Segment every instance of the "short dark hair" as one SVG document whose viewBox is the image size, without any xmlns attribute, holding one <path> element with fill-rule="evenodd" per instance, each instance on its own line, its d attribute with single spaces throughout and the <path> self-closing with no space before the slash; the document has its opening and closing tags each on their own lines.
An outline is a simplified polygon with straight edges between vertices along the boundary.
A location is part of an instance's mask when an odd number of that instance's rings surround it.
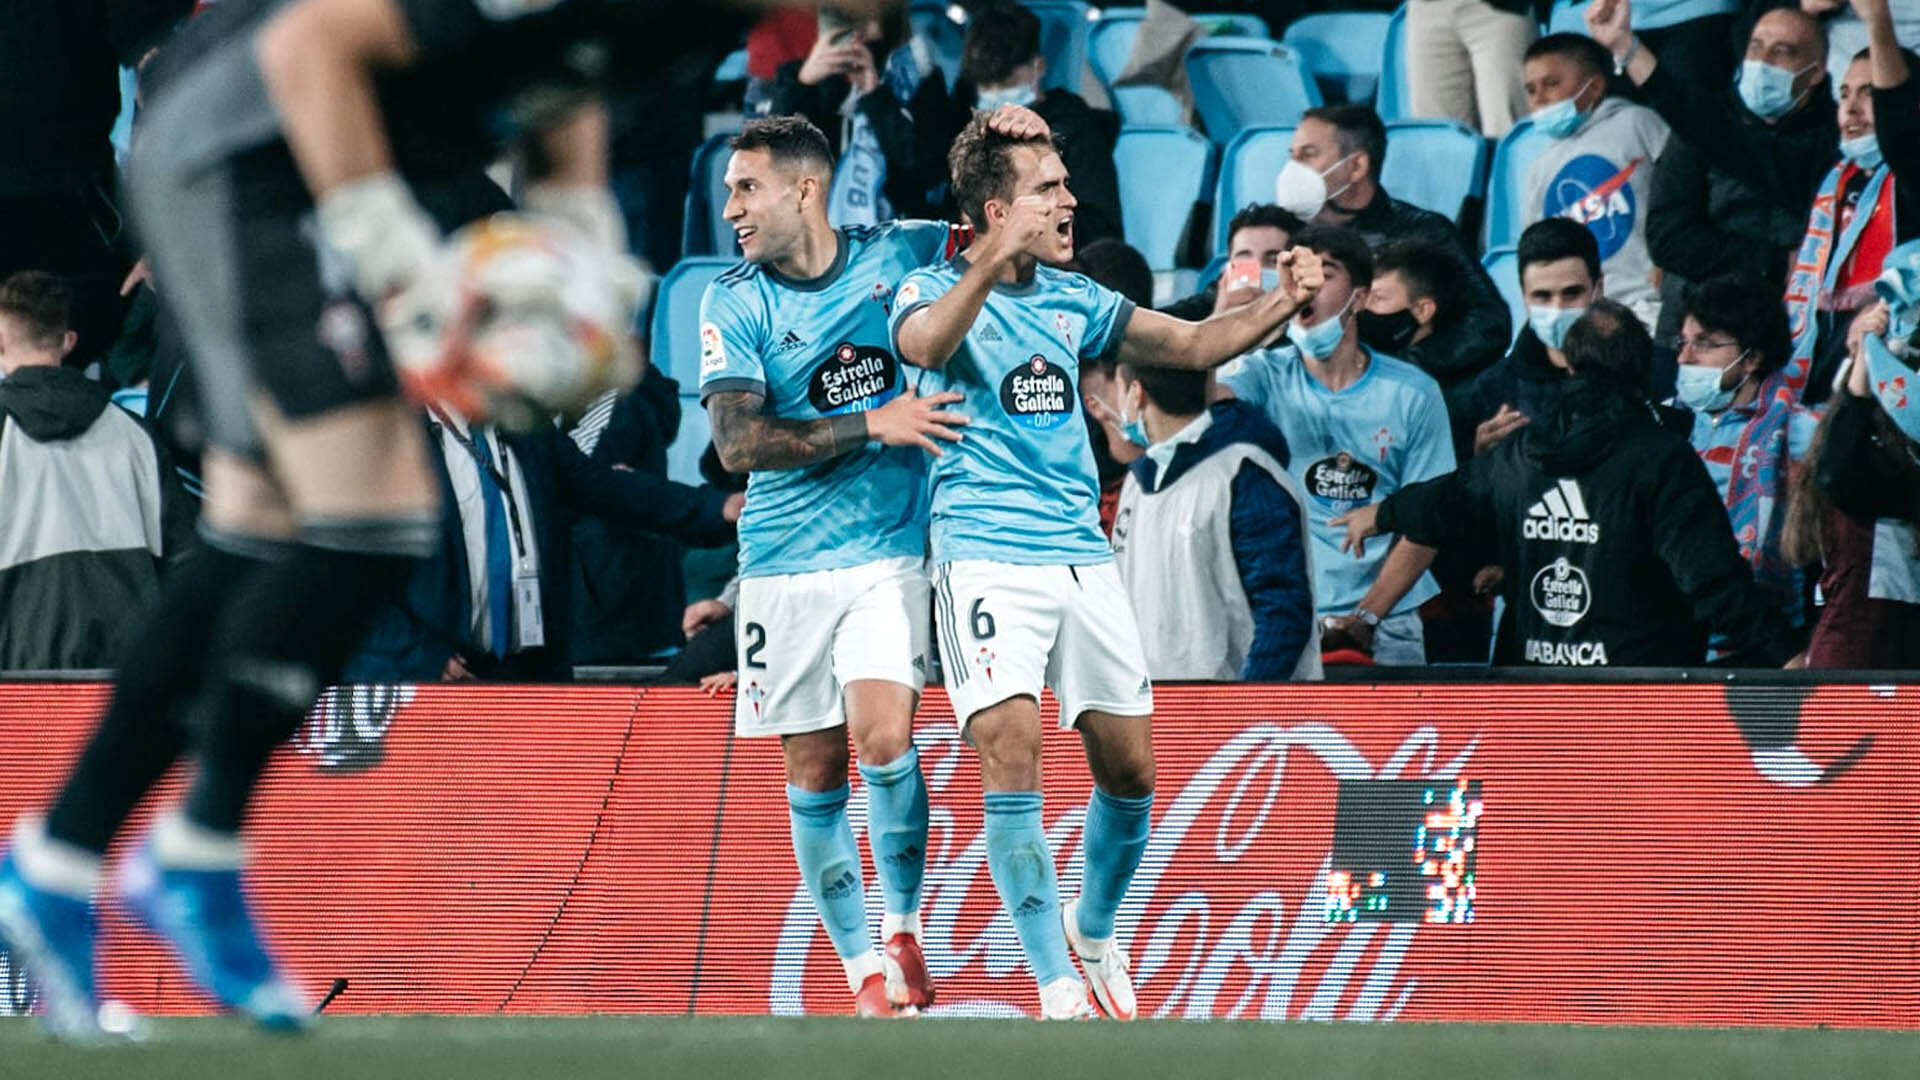
<svg viewBox="0 0 1920 1080">
<path fill-rule="evenodd" d="M 1145 256 L 1119 238 L 1107 237 L 1079 249 L 1075 260 L 1081 272 L 1097 283 L 1120 294 L 1139 307 L 1151 307 L 1154 288 L 1153 274 Z"/>
<path fill-rule="evenodd" d="M 1785 307 L 1779 289 L 1742 275 L 1729 274 L 1711 278 L 1693 285 L 1686 291 L 1683 302 L 1683 316 L 1691 316 L 1705 329 L 1726 334 L 1734 338 L 1742 348 L 1758 353 L 1758 362 L 1754 369 L 1756 376 L 1764 377 L 1782 368 L 1792 355 L 1792 339 Z"/>
<path fill-rule="evenodd" d="M 960 209 L 977 231 L 984 233 L 989 229 L 983 205 L 990 199 L 1011 200 L 1015 175 L 1010 152 L 1016 147 L 1027 146 L 1052 152 L 1053 144 L 1046 138 L 1023 139 L 994 131 L 989 125 L 990 115 L 983 112 L 975 115 L 954 140 L 948 158 L 953 196 Z"/>
<path fill-rule="evenodd" d="M 1306 227 L 1306 223 L 1295 214 L 1274 204 L 1252 203 L 1235 212 L 1229 222 L 1227 231 L 1229 240 L 1242 229 L 1261 227 L 1277 228 L 1287 233 L 1290 239 Z"/>
<path fill-rule="evenodd" d="M 1140 383 L 1147 397 L 1163 412 L 1176 416 L 1192 416 L 1207 410 L 1208 371 L 1182 369 L 1121 363 L 1118 370 L 1127 378 Z"/>
<path fill-rule="evenodd" d="M 1436 305 L 1435 323 L 1444 323 L 1456 315 L 1463 304 L 1464 282 L 1456 264 L 1446 249 L 1425 241 L 1400 241 L 1383 246 L 1374 256 L 1374 276 L 1376 280 L 1390 272 L 1397 274 L 1406 286 L 1410 299 L 1429 299 Z"/>
<path fill-rule="evenodd" d="M 1002 0 L 996 0 L 975 12 L 965 38 L 962 55 L 962 74 L 977 87 L 998 87 L 1006 82 L 1014 70 L 1041 55 L 1041 23 L 1038 17 L 1024 6 Z"/>
<path fill-rule="evenodd" d="M 1560 32 L 1540 38 L 1527 48 L 1523 56 L 1523 62 L 1546 56 L 1562 56 L 1594 75 L 1605 79 L 1611 72 L 1613 61 L 1608 51 L 1595 40 L 1583 34 Z"/>
<path fill-rule="evenodd" d="M 1605 382 L 1621 388 L 1643 393 L 1651 366 L 1653 344 L 1648 331 L 1631 310 L 1619 302 L 1602 298 L 1595 301 L 1567 331 L 1562 348 L 1570 371 L 1575 375 Z"/>
<path fill-rule="evenodd" d="M 1307 248 L 1321 255 L 1331 257 L 1345 266 L 1354 288 L 1370 287 L 1375 275 L 1375 263 L 1371 252 L 1361 235 L 1344 226 L 1313 225 L 1303 228 L 1293 239 L 1294 246 Z"/>
<path fill-rule="evenodd" d="M 1898 50 L 1910 71 L 1920 70 L 1920 54 L 1916 54 L 1913 50 L 1903 47 Z M 1850 61 L 1849 65 L 1870 59 L 1871 53 L 1871 48 L 1863 48 L 1856 52 Z"/>
<path fill-rule="evenodd" d="M 59 348 L 71 326 L 72 290 L 60 276 L 42 271 L 20 271 L 0 282 L 0 315 L 10 316 L 21 323 L 28 338 L 37 348 Z"/>
<path fill-rule="evenodd" d="M 1372 107 L 1361 104 L 1343 104 L 1308 108 L 1303 114 L 1303 118 L 1317 119 L 1336 128 L 1342 157 L 1357 151 L 1364 151 L 1370 159 L 1370 176 L 1375 182 L 1379 182 L 1387 151 L 1387 142 L 1384 124 L 1377 112 Z"/>
<path fill-rule="evenodd" d="M 1598 245 L 1591 231 L 1576 221 L 1562 217 L 1548 217 L 1528 226 L 1519 237 L 1516 252 L 1518 270 L 1524 281 L 1524 271 L 1531 265 L 1555 262 L 1569 258 L 1578 258 L 1583 261 L 1593 282 L 1597 284 L 1602 281 L 1601 263 Z"/>
<path fill-rule="evenodd" d="M 729 140 L 729 148 L 735 151 L 766 150 L 777 164 L 812 166 L 820 170 L 822 176 L 831 176 L 834 162 L 831 146 L 825 134 L 803 116 L 784 115 L 751 119 L 745 123 L 742 131 Z"/>
</svg>

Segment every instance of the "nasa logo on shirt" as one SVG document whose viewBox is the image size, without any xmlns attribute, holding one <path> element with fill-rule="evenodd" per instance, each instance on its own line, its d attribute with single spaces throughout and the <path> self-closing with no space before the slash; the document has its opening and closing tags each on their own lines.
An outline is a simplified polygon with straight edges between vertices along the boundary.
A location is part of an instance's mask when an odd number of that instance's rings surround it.
<svg viewBox="0 0 1920 1080">
<path fill-rule="evenodd" d="M 1637 219 L 1637 201 L 1630 181 L 1645 160 L 1636 158 L 1621 168 L 1599 155 L 1588 154 L 1576 157 L 1565 164 L 1547 185 L 1542 211 L 1543 217 L 1565 217 L 1585 225 L 1595 237 L 1603 262 L 1622 250 L 1631 235 Z"/>
<path fill-rule="evenodd" d="M 842 342 L 815 369 L 808 382 L 808 399 L 813 408 L 825 415 L 864 410 L 884 403 L 895 384 L 897 371 L 896 359 L 886 350 L 871 346 Z"/>
<path fill-rule="evenodd" d="M 1018 425 L 1036 431 L 1052 430 L 1064 424 L 1072 414 L 1075 402 L 1072 384 L 1064 369 L 1035 353 L 1026 363 L 1013 369 L 1003 380 L 1000 390 L 1001 403 L 1008 416 Z"/>
<path fill-rule="evenodd" d="M 1305 477 L 1306 487 L 1310 495 L 1342 512 L 1371 502 L 1379 480 L 1379 473 L 1352 454 L 1343 450 L 1308 467 Z"/>
</svg>

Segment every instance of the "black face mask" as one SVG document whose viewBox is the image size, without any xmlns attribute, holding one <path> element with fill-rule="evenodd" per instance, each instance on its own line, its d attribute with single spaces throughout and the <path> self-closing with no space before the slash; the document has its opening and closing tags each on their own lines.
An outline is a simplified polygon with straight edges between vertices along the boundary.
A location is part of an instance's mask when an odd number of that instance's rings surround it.
<svg viewBox="0 0 1920 1080">
<path fill-rule="evenodd" d="M 1358 336 L 1361 343 L 1374 350 L 1398 357 L 1409 344 L 1420 327 L 1410 308 L 1387 314 L 1379 314 L 1363 309 L 1356 316 Z"/>
</svg>

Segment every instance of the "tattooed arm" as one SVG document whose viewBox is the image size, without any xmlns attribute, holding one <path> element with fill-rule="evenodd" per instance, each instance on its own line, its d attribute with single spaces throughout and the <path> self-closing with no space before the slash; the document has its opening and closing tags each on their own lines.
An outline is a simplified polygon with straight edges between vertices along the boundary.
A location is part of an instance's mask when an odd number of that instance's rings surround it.
<svg viewBox="0 0 1920 1080">
<path fill-rule="evenodd" d="M 938 457 L 941 452 L 933 439 L 957 442 L 962 438 L 957 428 L 969 422 L 962 414 L 942 411 L 942 406 L 962 400 L 962 395 L 949 391 L 921 398 L 909 384 L 895 399 L 876 409 L 811 420 L 784 419 L 767 414 L 763 395 L 741 390 L 717 391 L 706 398 L 716 450 L 723 466 L 732 473 L 798 468 L 831 459 L 875 440 L 891 446 L 917 446 Z"/>
</svg>

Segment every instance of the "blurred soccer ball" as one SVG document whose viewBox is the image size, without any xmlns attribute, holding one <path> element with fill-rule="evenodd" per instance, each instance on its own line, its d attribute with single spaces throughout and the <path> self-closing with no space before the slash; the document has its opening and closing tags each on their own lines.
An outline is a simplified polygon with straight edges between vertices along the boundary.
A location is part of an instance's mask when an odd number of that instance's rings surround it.
<svg viewBox="0 0 1920 1080">
<path fill-rule="evenodd" d="M 448 405 L 468 419 L 524 430 L 549 420 L 553 414 L 578 411 L 607 390 L 630 386 L 638 376 L 639 356 L 631 331 L 651 279 L 642 265 L 629 258 L 611 256 L 566 225 L 501 213 L 456 231 L 417 283 L 381 304 L 380 319 L 403 389 L 415 401 Z"/>
</svg>

